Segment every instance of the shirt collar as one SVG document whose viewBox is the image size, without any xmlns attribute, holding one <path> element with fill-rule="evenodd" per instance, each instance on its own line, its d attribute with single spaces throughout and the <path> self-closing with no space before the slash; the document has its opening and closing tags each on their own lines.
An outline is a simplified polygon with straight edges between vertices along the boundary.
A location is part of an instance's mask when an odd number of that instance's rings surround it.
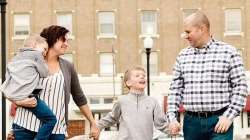
<svg viewBox="0 0 250 140">
<path fill-rule="evenodd" d="M 211 45 L 213 44 L 214 40 L 212 37 L 206 44 L 204 44 L 202 48 L 194 48 L 193 46 L 193 50 L 197 53 L 198 52 L 203 52 L 210 48 Z"/>
<path fill-rule="evenodd" d="M 129 93 L 130 92 L 131 94 L 140 95 L 138 96 L 143 95 L 144 95 L 144 91 L 134 90 L 130 89 Z"/>
<path fill-rule="evenodd" d="M 212 37 L 205 45 L 204 44 L 202 48 L 207 49 L 213 44 L 214 40 Z"/>
</svg>

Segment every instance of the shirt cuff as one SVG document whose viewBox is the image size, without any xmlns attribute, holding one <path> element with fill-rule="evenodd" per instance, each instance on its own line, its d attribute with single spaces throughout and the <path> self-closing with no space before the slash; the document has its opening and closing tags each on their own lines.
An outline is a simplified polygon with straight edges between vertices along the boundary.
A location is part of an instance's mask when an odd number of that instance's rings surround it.
<svg viewBox="0 0 250 140">
<path fill-rule="evenodd" d="M 104 126 L 99 123 L 101 122 L 97 122 L 96 127 L 97 125 L 97 127 L 100 131 L 104 129 L 105 127 Z"/>
<path fill-rule="evenodd" d="M 224 116 L 233 121 L 233 119 L 238 115 L 234 115 L 236 114 L 236 111 L 232 109 L 228 108 L 223 114 L 223 116 Z"/>
</svg>

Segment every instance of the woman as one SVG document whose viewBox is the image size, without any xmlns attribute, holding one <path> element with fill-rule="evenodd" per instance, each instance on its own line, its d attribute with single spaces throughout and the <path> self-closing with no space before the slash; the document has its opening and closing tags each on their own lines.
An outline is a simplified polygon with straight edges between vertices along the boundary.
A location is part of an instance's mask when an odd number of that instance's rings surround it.
<svg viewBox="0 0 250 140">
<path fill-rule="evenodd" d="M 57 122 L 49 139 L 52 140 L 64 140 L 67 135 L 66 129 L 66 125 L 68 113 L 68 105 L 71 94 L 75 103 L 76 103 L 85 117 L 90 121 L 91 127 L 91 135 L 97 139 L 99 132 L 94 119 L 90 110 L 85 96 L 80 86 L 77 74 L 72 64 L 65 60 L 59 57 L 64 54 L 69 46 L 68 43 L 67 34 L 69 31 L 65 28 L 57 25 L 53 25 L 43 29 L 40 35 L 45 38 L 47 42 L 49 47 L 46 59 L 48 66 L 50 74 L 47 78 L 42 78 L 40 81 L 44 88 L 39 97 L 41 99 L 47 104 L 57 117 Z M 19 107 L 17 110 L 13 125 L 13 129 L 16 140 L 33 140 L 40 125 L 40 120 L 36 118 L 33 114 L 29 112 L 23 107 Z M 27 107 L 32 107 L 36 106 L 36 101 L 34 98 L 30 98 L 25 101 L 15 102 L 17 105 Z"/>
</svg>

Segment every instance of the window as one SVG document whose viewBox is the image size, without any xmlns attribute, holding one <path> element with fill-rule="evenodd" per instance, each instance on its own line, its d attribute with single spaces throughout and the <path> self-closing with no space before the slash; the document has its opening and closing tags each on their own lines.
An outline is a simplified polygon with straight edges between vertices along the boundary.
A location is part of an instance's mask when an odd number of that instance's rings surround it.
<svg viewBox="0 0 250 140">
<path fill-rule="evenodd" d="M 100 56 L 100 75 L 103 76 L 112 76 L 113 74 L 114 72 L 115 74 L 115 64 L 113 62 L 113 53 L 101 53 Z"/>
<path fill-rule="evenodd" d="M 98 18 L 99 20 L 99 35 L 102 36 L 111 36 L 115 35 L 115 28 L 114 21 L 115 23 L 114 13 L 112 12 L 99 12 Z"/>
<path fill-rule="evenodd" d="M 113 97 L 90 97 L 89 100 L 90 104 L 113 104 Z"/>
<path fill-rule="evenodd" d="M 234 34 L 236 33 L 237 34 L 241 33 L 242 28 L 241 26 L 242 22 L 241 24 L 242 20 L 241 13 L 241 9 L 226 9 L 225 12 L 225 33 Z"/>
<path fill-rule="evenodd" d="M 143 11 L 141 19 L 141 34 L 146 35 L 153 35 L 157 34 L 157 13 L 154 11 Z"/>
<path fill-rule="evenodd" d="M 66 53 L 60 57 L 62 57 L 62 58 L 67 60 L 72 63 L 73 63 L 73 54 L 71 53 Z"/>
<path fill-rule="evenodd" d="M 104 98 L 104 104 L 112 104 L 113 102 L 113 98 Z"/>
<path fill-rule="evenodd" d="M 149 61 L 150 65 L 150 74 L 153 75 L 157 75 L 158 73 L 158 57 L 157 52 L 151 52 L 150 55 L 150 63 Z M 147 63 L 145 51 L 142 55 L 142 64 L 144 67 L 146 71 Z"/>
<path fill-rule="evenodd" d="M 190 15 L 196 12 L 197 12 L 198 9 L 183 9 L 183 19 L 184 19 Z"/>
<path fill-rule="evenodd" d="M 237 48 L 237 50 L 241 56 L 242 58 L 244 55 L 244 48 Z"/>
<path fill-rule="evenodd" d="M 30 31 L 30 15 L 28 14 L 18 14 L 14 15 L 14 36 L 25 36 L 29 35 Z"/>
<path fill-rule="evenodd" d="M 66 28 L 70 31 L 69 34 L 70 35 L 74 34 L 73 33 L 72 22 L 72 14 L 70 13 L 66 14 L 58 14 L 57 17 L 57 25 L 58 25 L 62 26 Z"/>
<path fill-rule="evenodd" d="M 93 97 L 89 99 L 90 104 L 100 104 L 100 99 L 99 98 L 95 98 Z"/>
</svg>

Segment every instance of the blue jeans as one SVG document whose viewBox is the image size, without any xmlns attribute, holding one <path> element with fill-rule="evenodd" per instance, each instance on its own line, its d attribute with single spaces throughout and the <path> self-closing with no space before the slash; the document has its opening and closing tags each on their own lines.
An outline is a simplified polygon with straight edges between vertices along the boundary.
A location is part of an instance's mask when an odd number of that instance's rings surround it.
<svg viewBox="0 0 250 140">
<path fill-rule="evenodd" d="M 36 97 L 37 101 L 37 106 L 33 108 L 25 108 L 27 109 L 33 113 L 41 122 L 42 125 L 41 126 L 39 129 L 37 134 L 36 135 L 35 140 L 48 140 L 50 135 L 51 135 L 54 127 L 57 121 L 56 117 L 55 116 L 51 110 L 47 105 L 45 102 L 40 99 Z"/>
<path fill-rule="evenodd" d="M 18 125 L 14 124 L 12 126 L 14 132 L 15 140 L 34 140 L 37 134 L 37 132 L 34 132 L 26 129 Z M 49 140 L 65 140 L 65 135 L 63 134 L 51 134 L 48 139 Z"/>
<path fill-rule="evenodd" d="M 185 114 L 184 119 L 184 127 L 183 125 L 184 139 L 187 140 L 233 140 L 233 123 L 230 127 L 227 132 L 223 133 L 218 133 L 214 132 L 214 129 L 219 119 L 219 115 L 213 115 L 209 117 L 200 117 L 187 114 Z"/>
</svg>

